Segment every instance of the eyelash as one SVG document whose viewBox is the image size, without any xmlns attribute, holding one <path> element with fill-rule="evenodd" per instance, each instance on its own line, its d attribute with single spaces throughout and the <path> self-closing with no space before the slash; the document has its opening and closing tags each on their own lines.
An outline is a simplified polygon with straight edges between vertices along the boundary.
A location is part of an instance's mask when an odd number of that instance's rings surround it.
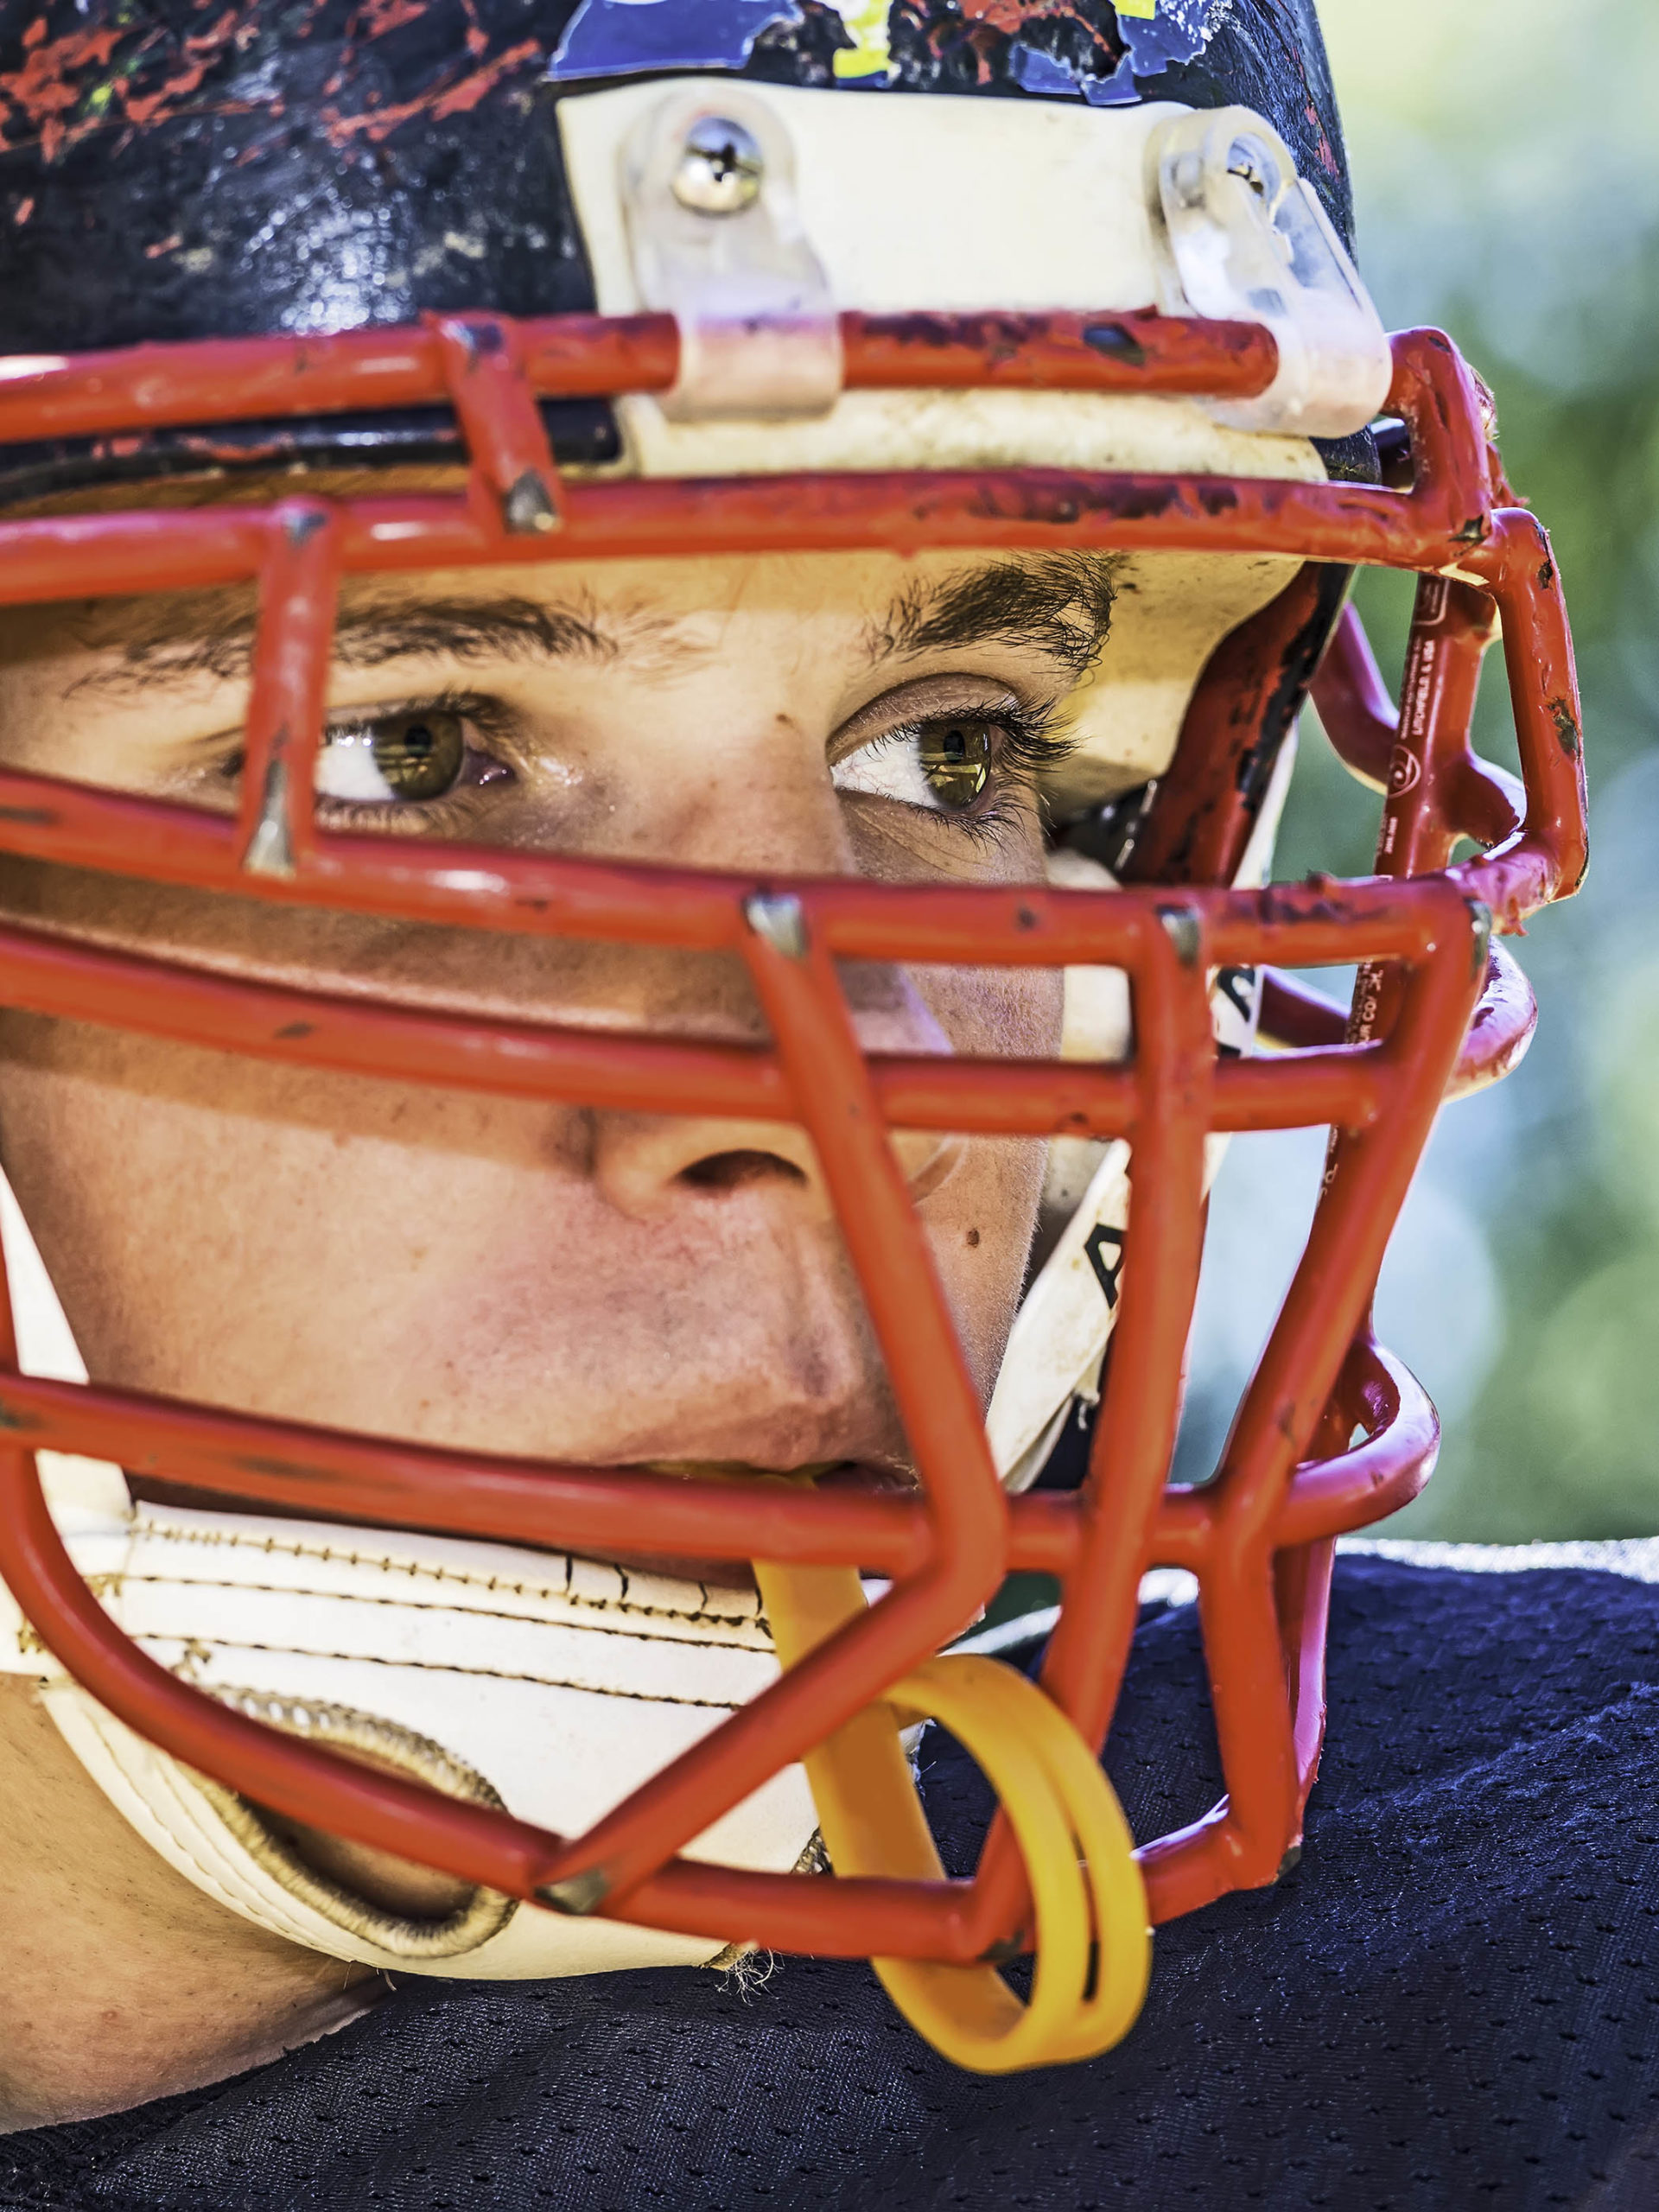
<svg viewBox="0 0 1659 2212">
<path fill-rule="evenodd" d="M 1059 766 L 1077 748 L 1077 739 L 1055 734 L 1058 715 L 1058 702 L 1027 706 L 1014 702 L 1000 709 L 994 718 L 1006 734 L 998 764 L 1028 787 Z"/>
<path fill-rule="evenodd" d="M 956 812 L 917 806 L 906 810 L 938 821 L 982 844 L 990 844 L 1013 823 L 1018 807 L 1028 800 L 1044 777 L 1058 768 L 1077 748 L 1077 739 L 1054 734 L 1058 715 L 1058 702 L 1027 705 L 1005 696 L 979 717 L 1002 733 L 996 755 L 997 781 L 988 796 L 972 808 Z M 955 717 L 927 715 L 896 726 L 869 742 L 862 750 L 875 753 L 917 740 L 927 729 Z"/>
<path fill-rule="evenodd" d="M 459 828 L 471 810 L 472 794 L 507 777 L 518 781 L 518 771 L 510 757 L 513 718 L 499 701 L 478 694 L 448 690 L 419 698 L 376 704 L 372 709 L 330 716 L 325 724 L 324 746 L 330 732 L 345 733 L 395 715 L 448 713 L 461 720 L 471 734 L 493 740 L 497 749 L 467 743 L 466 768 L 450 791 L 431 800 L 351 800 L 319 793 L 315 803 L 318 823 L 337 828 L 400 830 L 404 835 Z M 239 747 L 218 762 L 215 772 L 232 785 L 240 781 L 245 754 Z M 499 777 L 474 772 L 475 766 L 500 771 Z"/>
</svg>

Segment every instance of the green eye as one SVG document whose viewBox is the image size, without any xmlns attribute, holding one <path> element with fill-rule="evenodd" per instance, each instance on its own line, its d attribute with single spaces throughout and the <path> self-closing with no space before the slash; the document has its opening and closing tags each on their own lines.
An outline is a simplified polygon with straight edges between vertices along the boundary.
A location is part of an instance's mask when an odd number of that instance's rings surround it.
<svg viewBox="0 0 1659 2212">
<path fill-rule="evenodd" d="M 989 782 L 995 753 L 996 724 L 983 720 L 962 718 L 929 723 L 920 728 L 916 739 L 919 764 L 931 792 L 943 809 L 961 811 L 982 796 Z"/>
<path fill-rule="evenodd" d="M 443 709 L 424 709 L 378 718 L 369 727 L 370 748 L 374 766 L 390 792 L 397 798 L 418 802 L 441 798 L 454 785 L 465 766 L 467 747 L 461 716 Z"/>
</svg>

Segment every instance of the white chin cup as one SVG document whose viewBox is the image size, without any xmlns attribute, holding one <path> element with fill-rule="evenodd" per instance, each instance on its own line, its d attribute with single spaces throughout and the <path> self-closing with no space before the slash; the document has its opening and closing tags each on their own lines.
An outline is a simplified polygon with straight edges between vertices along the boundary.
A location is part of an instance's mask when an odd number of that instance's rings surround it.
<svg viewBox="0 0 1659 2212">
<path fill-rule="evenodd" d="M 376 1754 L 416 1777 L 563 1834 L 581 1833 L 776 1678 L 777 1664 L 752 1591 L 724 1590 L 514 1548 L 231 1514 L 139 1505 L 113 1520 L 66 1516 L 71 1551 L 114 1618 L 151 1656 L 199 1688 L 296 1734 Z M 474 1892 L 443 1923 L 410 1921 L 376 1910 L 312 1872 L 254 1809 L 139 1738 L 61 1676 L 45 1688 L 47 1707 L 83 1764 L 136 1828 L 179 1870 L 234 1910 L 308 1948 L 381 1967 L 468 1977 L 537 1977 L 708 1961 L 719 1944 L 597 1919 L 572 1919 Z M 817 1821 L 804 1773 L 783 1771 L 697 1840 L 689 1854 L 734 1866 L 785 1872 L 802 1860 Z"/>
</svg>

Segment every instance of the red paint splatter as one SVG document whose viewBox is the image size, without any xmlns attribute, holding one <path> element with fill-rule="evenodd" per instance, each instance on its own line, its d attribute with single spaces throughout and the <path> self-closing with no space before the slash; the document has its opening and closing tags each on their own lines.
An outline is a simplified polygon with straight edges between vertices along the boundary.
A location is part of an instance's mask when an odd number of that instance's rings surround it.
<svg viewBox="0 0 1659 2212">
<path fill-rule="evenodd" d="M 219 57 L 238 24 L 234 8 L 226 10 L 208 30 L 187 37 L 183 43 L 186 54 L 191 57 L 183 68 L 165 81 L 154 94 L 137 95 L 123 87 L 123 109 L 130 124 L 142 127 L 176 101 L 198 88 L 211 65 Z"/>
<path fill-rule="evenodd" d="M 29 34 L 23 41 L 29 55 L 22 71 L 0 73 L 0 97 L 31 119 L 40 119 L 73 107 L 81 97 L 79 88 L 68 82 L 71 73 L 88 63 L 106 63 L 120 35 L 113 29 L 75 32 L 46 45 Z M 44 31 L 44 23 L 36 23 L 30 29 Z"/>
<path fill-rule="evenodd" d="M 209 64 L 205 60 L 188 65 L 175 75 L 165 80 L 154 94 L 137 96 L 127 92 L 121 104 L 127 121 L 141 127 L 153 120 L 164 109 L 182 96 L 198 88 Z"/>
<path fill-rule="evenodd" d="M 985 23 L 1014 37 L 1038 17 L 1073 16 L 1074 10 L 1068 7 L 1055 8 L 1052 0 L 962 0 L 962 13 L 967 21 Z"/>
<path fill-rule="evenodd" d="M 207 28 L 175 43 L 154 26 L 133 38 L 130 26 L 120 24 L 82 30 L 45 43 L 31 31 L 23 38 L 28 57 L 22 70 L 0 74 L 0 139 L 13 146 L 37 137 L 47 162 L 95 131 L 118 124 L 142 126 L 172 111 L 200 86 L 208 69 L 231 45 L 245 46 L 257 34 L 257 23 L 233 4 Z M 142 63 L 166 63 L 170 48 L 177 64 L 152 92 L 136 89 Z"/>
<path fill-rule="evenodd" d="M 181 112 L 247 112 L 246 102 L 197 99 L 210 71 L 226 56 L 248 49 L 260 36 L 260 0 L 195 0 L 218 11 L 201 30 L 180 40 L 152 18 L 80 31 L 51 41 L 44 16 L 31 23 L 23 38 L 24 66 L 0 77 L 0 147 L 38 143 L 47 162 L 100 130 L 152 128 Z M 381 140 L 404 122 L 418 118 L 434 121 L 472 110 L 506 75 L 545 59 L 541 41 L 530 37 L 487 60 L 490 41 L 472 0 L 463 0 L 466 50 L 429 90 L 394 106 L 382 107 L 378 92 L 365 92 L 359 112 L 341 112 L 353 105 L 353 47 L 385 37 L 424 15 L 428 0 L 359 0 L 337 69 L 329 76 L 321 121 L 336 145 L 357 137 Z M 321 0 L 301 0 L 306 20 L 295 27 L 302 37 L 316 29 Z"/>
<path fill-rule="evenodd" d="M 418 117 L 433 121 L 472 110 L 506 75 L 529 60 L 543 57 L 542 43 L 532 37 L 524 41 L 447 86 L 440 86 L 394 107 L 344 117 L 335 110 L 324 110 L 320 118 L 332 143 L 340 146 L 361 135 L 378 143 L 405 122 Z"/>
<path fill-rule="evenodd" d="M 1306 118 L 1316 136 L 1315 155 L 1328 175 L 1335 177 L 1340 175 L 1339 164 L 1315 105 L 1310 98 L 1305 111 Z"/>
<path fill-rule="evenodd" d="M 409 22 L 418 19 L 424 12 L 423 0 L 365 0 L 354 16 L 347 37 L 348 45 L 361 38 L 371 41 L 383 36 Z"/>
<path fill-rule="evenodd" d="M 16 73 L 0 73 L 0 132 L 15 116 L 36 127 L 47 161 L 53 161 L 67 132 L 64 118 L 79 104 L 84 93 L 73 77 L 80 68 L 106 64 L 121 35 L 116 29 L 77 31 L 49 43 L 32 35 L 37 30 L 44 34 L 45 23 L 38 19 L 23 39 L 28 55 L 23 67 Z"/>
</svg>

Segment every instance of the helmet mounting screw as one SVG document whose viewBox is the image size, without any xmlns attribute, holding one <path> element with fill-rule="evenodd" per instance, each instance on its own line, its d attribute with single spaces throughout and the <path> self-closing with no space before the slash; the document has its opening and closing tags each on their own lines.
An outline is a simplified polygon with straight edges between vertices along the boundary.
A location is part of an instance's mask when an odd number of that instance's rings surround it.
<svg viewBox="0 0 1659 2212">
<path fill-rule="evenodd" d="M 808 951 L 808 938 L 805 917 L 798 898 L 792 894 L 760 892 L 751 895 L 744 901 L 743 912 L 749 927 L 785 958 L 804 960 Z"/>
<path fill-rule="evenodd" d="M 759 195 L 765 168 L 761 150 L 756 138 L 741 124 L 728 118 L 711 115 L 696 119 L 687 131 L 679 161 L 671 177 L 671 192 L 682 207 L 700 214 L 724 218 L 750 207 Z"/>
</svg>

